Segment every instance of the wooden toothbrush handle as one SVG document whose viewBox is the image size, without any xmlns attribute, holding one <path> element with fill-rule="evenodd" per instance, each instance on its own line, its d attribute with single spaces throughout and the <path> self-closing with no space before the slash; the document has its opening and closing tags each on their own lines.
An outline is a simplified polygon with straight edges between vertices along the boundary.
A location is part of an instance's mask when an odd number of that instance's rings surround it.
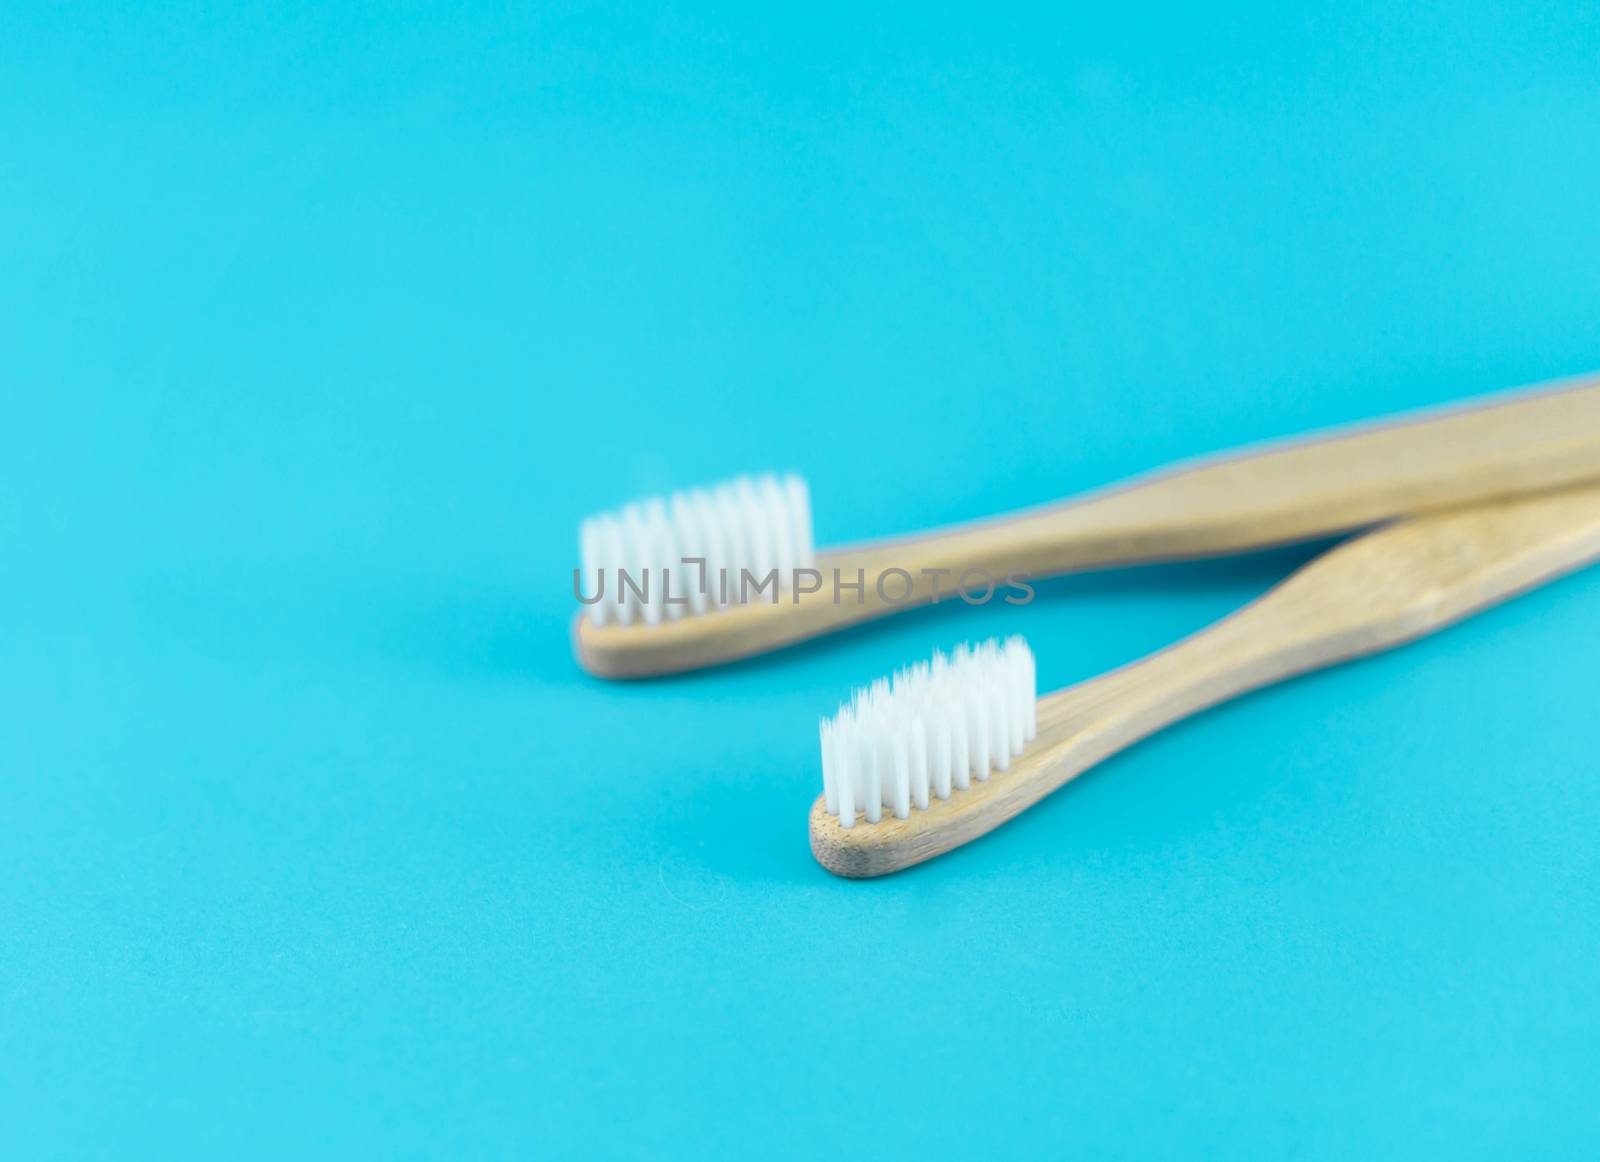
<svg viewBox="0 0 1600 1162">
<path fill-rule="evenodd" d="M 1256 602 L 1175 646 L 1061 695 L 1061 708 L 1099 719 L 1118 747 L 1202 708 L 1276 681 L 1409 642 L 1600 559 L 1600 484 L 1502 501 L 1395 523 L 1340 545 L 1308 564 Z"/>
<path fill-rule="evenodd" d="M 1145 562 L 1216 555 L 1332 535 L 1403 516 L 1467 505 L 1495 498 L 1560 488 L 1600 479 L 1600 375 L 1501 398 L 1492 403 L 1402 419 L 1176 468 L 1066 503 L 864 549 L 867 566 L 911 563 L 912 570 L 935 562 L 952 570 L 983 569 L 1002 579 L 1010 573 L 1035 576 Z"/>
</svg>

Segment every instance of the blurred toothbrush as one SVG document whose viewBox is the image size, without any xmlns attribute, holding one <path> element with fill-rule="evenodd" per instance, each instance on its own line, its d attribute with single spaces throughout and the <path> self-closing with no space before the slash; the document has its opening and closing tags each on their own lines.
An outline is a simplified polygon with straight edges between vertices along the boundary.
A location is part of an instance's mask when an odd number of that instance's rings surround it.
<svg viewBox="0 0 1600 1162">
<path fill-rule="evenodd" d="M 637 503 L 583 522 L 577 587 L 583 606 L 574 629 L 575 656 L 587 671 L 608 678 L 642 677 L 695 669 L 765 652 L 894 612 L 970 592 L 1020 598 L 1025 579 L 1122 565 L 1228 554 L 1356 530 L 1396 518 L 1600 480 L 1600 376 L 1252 450 L 1168 470 L 1057 504 L 914 536 L 814 551 L 809 490 L 799 477 L 745 479 Z"/>
</svg>

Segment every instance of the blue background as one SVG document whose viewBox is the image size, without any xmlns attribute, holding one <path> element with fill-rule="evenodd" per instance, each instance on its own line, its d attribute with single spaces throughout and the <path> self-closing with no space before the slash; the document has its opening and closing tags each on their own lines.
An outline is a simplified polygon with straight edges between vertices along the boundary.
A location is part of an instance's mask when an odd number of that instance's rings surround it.
<svg viewBox="0 0 1600 1162">
<path fill-rule="evenodd" d="M 822 544 L 925 527 L 1053 499 L 1189 455 L 1600 366 L 1600 17 L 1592 4 L 1314 4 L 1038 10 L 984 18 L 952 9 L 365 6 L 345 9 L 7 5 L 0 23 L 0 1144 L 10 1156 L 388 1156 L 920 1155 L 1593 1157 L 1600 1146 L 1600 782 L 1595 776 L 1600 571 L 1565 581 L 1419 646 L 1245 699 L 1138 746 L 984 842 L 892 880 L 846 884 L 813 865 L 804 824 L 817 783 L 815 720 L 853 685 L 968 636 L 1025 632 L 1053 689 L 1163 645 L 1264 591 L 1312 550 L 1063 580 L 1028 607 L 940 608 L 775 658 L 678 681 L 607 687 L 577 673 L 567 643 L 578 519 L 635 495 L 769 467 L 809 476 Z"/>
</svg>

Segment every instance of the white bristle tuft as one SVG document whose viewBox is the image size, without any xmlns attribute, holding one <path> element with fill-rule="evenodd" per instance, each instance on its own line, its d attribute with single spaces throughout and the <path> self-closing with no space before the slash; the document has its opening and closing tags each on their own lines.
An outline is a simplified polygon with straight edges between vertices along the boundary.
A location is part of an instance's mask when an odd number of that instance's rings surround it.
<svg viewBox="0 0 1600 1162">
<path fill-rule="evenodd" d="M 591 624 L 652 625 L 739 604 L 748 569 L 750 600 L 769 601 L 793 588 L 795 571 L 813 566 L 814 550 L 809 494 L 805 481 L 794 475 L 742 477 L 707 488 L 674 493 L 670 497 L 645 499 L 583 521 L 580 531 L 580 594 L 586 599 L 601 598 L 584 606 Z M 777 590 L 765 580 L 776 570 Z M 684 562 L 703 558 L 705 565 Z"/>
<path fill-rule="evenodd" d="M 1006 771 L 1036 733 L 1035 663 L 1030 649 L 1019 635 L 1000 642 L 992 638 L 978 647 L 958 646 L 949 657 L 936 652 L 930 663 L 919 663 L 857 690 L 833 717 L 820 725 L 825 807 L 847 828 L 855 825 L 859 811 L 868 823 L 878 823 L 887 810 L 900 819 L 969 788 L 973 778 L 986 782 L 992 771 Z"/>
</svg>

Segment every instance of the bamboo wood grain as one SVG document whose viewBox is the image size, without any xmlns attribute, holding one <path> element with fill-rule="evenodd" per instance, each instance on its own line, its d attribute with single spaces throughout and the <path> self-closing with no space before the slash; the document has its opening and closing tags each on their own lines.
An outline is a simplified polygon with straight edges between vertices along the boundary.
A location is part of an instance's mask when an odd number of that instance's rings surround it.
<svg viewBox="0 0 1600 1162">
<path fill-rule="evenodd" d="M 1001 582 L 1010 575 L 1031 578 L 1131 564 L 1218 555 L 1332 535 L 1399 517 L 1600 480 L 1600 375 L 1530 392 L 1513 393 L 1476 406 L 1430 413 L 1192 464 L 1059 504 L 907 538 L 820 552 L 821 590 L 654 625 L 594 625 L 580 615 L 574 631 L 575 651 L 584 668 L 603 677 L 626 678 L 673 673 L 747 657 L 931 601 L 935 585 L 952 601 L 964 571 L 981 571 Z M 863 589 L 834 600 L 834 569 L 848 582 L 863 579 Z"/>
<path fill-rule="evenodd" d="M 838 875 L 855 878 L 883 875 L 921 862 L 985 834 L 1107 757 L 1181 718 L 1265 685 L 1414 640 L 1600 558 L 1600 486 L 1590 486 L 1401 521 L 1347 542 L 1315 559 L 1259 600 L 1195 635 L 1131 665 L 1039 699 L 1037 737 L 1010 768 L 907 817 L 843 828 L 818 797 L 810 815 L 811 847 L 819 862 Z"/>
</svg>

